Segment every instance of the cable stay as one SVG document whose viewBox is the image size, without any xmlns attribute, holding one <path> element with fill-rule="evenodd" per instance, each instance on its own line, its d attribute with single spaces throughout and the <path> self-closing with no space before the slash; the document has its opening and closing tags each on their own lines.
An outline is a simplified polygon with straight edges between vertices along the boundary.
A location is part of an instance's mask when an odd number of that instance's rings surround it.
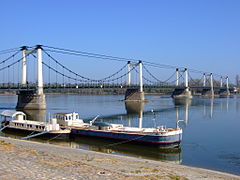
<svg viewBox="0 0 240 180">
<path fill-rule="evenodd" d="M 92 53 L 81 51 L 72 50 L 68 49 L 52 47 L 48 46 L 44 46 L 43 44 L 43 47 L 49 48 L 51 49 L 46 49 L 44 50 L 49 51 L 57 53 L 72 55 L 79 56 L 83 56 L 93 58 L 104 59 L 118 61 L 123 61 L 125 62 L 130 60 L 131 59 L 133 61 L 137 61 L 137 60 L 130 58 L 125 58 L 112 56 L 100 54 Z"/>
<path fill-rule="evenodd" d="M 10 53 L 15 52 L 21 48 L 13 48 L 11 49 L 1 50 L 0 53 L 0 55 L 6 54 Z"/>
<path fill-rule="evenodd" d="M 5 69 L 9 68 L 14 65 L 20 62 L 23 58 L 21 58 L 16 61 L 4 67 L 0 68 L 0 72 L 1 71 Z"/>
<path fill-rule="evenodd" d="M 56 63 L 60 66 L 65 69 L 69 72 L 73 74 L 74 74 L 74 75 L 86 80 L 87 81 L 82 81 L 85 82 L 89 81 L 98 82 L 103 82 L 107 81 L 110 82 L 121 78 L 129 73 L 129 72 L 126 73 L 122 75 L 117 78 L 109 79 L 111 78 L 122 71 L 126 66 L 127 64 L 122 67 L 121 69 L 109 76 L 102 79 L 91 79 L 78 74 L 79 73 L 76 73 L 71 70 L 62 64 L 54 58 L 47 52 L 44 49 L 43 52 L 45 52 L 48 57 L 49 57 Z M 50 69 L 55 70 L 53 71 L 57 72 L 57 70 L 53 68 Z M 44 65 L 49 67 L 46 63 Z M 73 79 L 77 79 L 75 78 L 70 78 Z M 58 72 L 61 74 L 63 73 Z M 67 77 L 66 75 L 65 77 Z M 70 77 L 69 75 L 68 77 Z"/>
<path fill-rule="evenodd" d="M 175 74 L 175 72 L 167 79 L 164 81 L 162 81 L 155 77 L 145 66 L 144 64 L 143 67 L 150 76 L 158 82 L 154 82 L 150 80 L 148 80 L 148 81 L 155 84 L 158 83 L 163 83 L 161 84 L 168 83 L 169 80 L 172 79 Z M 143 78 L 146 80 L 147 80 L 147 78 Z"/>
<path fill-rule="evenodd" d="M 0 62 L 0 64 L 6 63 L 6 62 L 17 55 L 20 51 L 20 50 L 14 53 L 14 54 Z"/>
<path fill-rule="evenodd" d="M 203 77 L 204 77 L 203 75 L 200 79 L 196 79 L 192 78 L 192 77 L 189 73 L 190 81 L 191 79 L 190 83 L 195 85 L 199 85 L 202 81 L 203 83 Z"/>
</svg>

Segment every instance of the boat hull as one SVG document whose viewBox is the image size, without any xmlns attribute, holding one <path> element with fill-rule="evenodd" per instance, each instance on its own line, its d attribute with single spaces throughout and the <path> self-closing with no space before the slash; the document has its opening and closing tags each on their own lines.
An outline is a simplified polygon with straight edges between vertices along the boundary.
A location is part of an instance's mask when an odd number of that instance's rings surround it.
<svg viewBox="0 0 240 180">
<path fill-rule="evenodd" d="M 160 147 L 174 147 L 179 146 L 182 140 L 182 133 L 171 135 L 152 135 L 138 134 L 130 133 L 116 132 L 106 131 L 90 130 L 86 130 L 82 129 L 72 128 L 71 130 L 71 134 L 74 135 L 89 136 L 101 138 L 111 139 L 123 141 L 123 143 L 132 143 L 145 144 L 156 145 Z"/>
<path fill-rule="evenodd" d="M 44 131 L 36 131 L 25 129 L 20 129 L 12 127 L 5 127 L 2 132 L 8 134 L 17 134 L 21 136 L 27 136 L 37 134 L 42 132 Z M 48 132 L 48 133 L 37 136 L 39 138 L 50 139 L 48 138 L 65 139 L 69 138 L 69 134 L 71 133 L 64 133 L 52 132 Z"/>
</svg>

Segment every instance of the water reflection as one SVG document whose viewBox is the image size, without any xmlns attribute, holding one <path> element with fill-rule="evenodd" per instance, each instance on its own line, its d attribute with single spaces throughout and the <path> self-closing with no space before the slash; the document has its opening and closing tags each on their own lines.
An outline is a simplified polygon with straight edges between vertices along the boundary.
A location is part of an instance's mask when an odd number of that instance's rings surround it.
<svg viewBox="0 0 240 180">
<path fill-rule="evenodd" d="M 144 110 L 144 102 L 125 102 L 125 108 L 128 115 L 135 114 L 141 114 Z"/>
<path fill-rule="evenodd" d="M 117 142 L 115 141 L 107 140 L 101 139 L 101 140 L 93 138 L 81 137 L 75 137 L 74 140 L 76 147 L 74 148 L 81 148 L 81 146 L 86 145 L 84 146 L 89 145 L 84 148 L 87 148 L 90 150 L 116 154 L 122 154 L 144 158 L 159 160 L 163 160 L 172 161 L 178 163 L 182 162 L 181 150 L 180 148 L 164 149 L 159 149 L 155 147 L 147 146 L 143 146 L 135 144 L 123 144 L 113 145 Z"/>
<path fill-rule="evenodd" d="M 224 100 L 215 98 L 203 99 L 198 98 L 194 99 L 174 99 L 173 101 L 175 106 L 176 112 L 176 121 L 180 120 L 184 120 L 184 124 L 187 126 L 189 122 L 189 111 L 190 106 L 197 106 L 202 107 L 203 111 L 203 116 L 210 119 L 213 119 L 215 106 L 220 106 L 221 111 L 226 112 L 230 111 L 229 110 L 229 98 L 225 98 Z M 185 116 L 183 117 L 182 115 L 180 118 L 180 113 L 178 112 L 183 111 L 185 112 Z M 239 102 L 237 100 L 236 104 L 236 108 Z M 199 107 L 198 109 L 200 109 Z"/>
<path fill-rule="evenodd" d="M 179 123 L 183 122 L 186 128 L 187 124 L 188 126 L 189 116 L 189 105 L 190 107 L 192 103 L 192 99 L 186 98 L 188 99 L 174 99 L 174 101 L 176 112 L 176 125 L 178 128 L 179 124 Z M 184 106 L 185 114 L 184 118 L 180 117 L 179 119 L 179 111 L 180 107 L 178 106 Z"/>
<path fill-rule="evenodd" d="M 214 106 L 214 98 L 209 99 L 210 101 L 211 102 L 207 101 L 204 101 L 203 106 L 204 110 L 203 111 L 204 116 L 209 118 L 212 119 L 213 118 L 213 114 L 214 110 L 213 112 L 214 108 L 213 110 Z M 210 109 L 209 107 L 210 105 Z"/>
<path fill-rule="evenodd" d="M 144 103 L 145 102 L 125 102 L 125 107 L 127 114 L 128 121 L 131 122 L 131 119 L 135 117 L 135 115 L 138 115 L 138 127 L 141 128 L 142 128 L 143 119 Z M 130 122 L 129 125 L 130 126 L 131 126 Z"/>
</svg>

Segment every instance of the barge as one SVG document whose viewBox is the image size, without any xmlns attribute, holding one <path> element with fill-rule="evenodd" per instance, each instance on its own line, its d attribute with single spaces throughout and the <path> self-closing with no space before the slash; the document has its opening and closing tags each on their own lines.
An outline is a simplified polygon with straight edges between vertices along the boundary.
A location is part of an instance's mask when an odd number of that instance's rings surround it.
<svg viewBox="0 0 240 180">
<path fill-rule="evenodd" d="M 136 143 L 141 144 L 156 145 L 160 147 L 178 147 L 182 140 L 182 129 L 178 127 L 176 128 L 167 128 L 164 126 L 159 126 L 155 128 L 148 128 L 130 127 L 126 127 L 121 124 L 116 124 L 101 122 L 96 122 L 97 117 L 88 123 L 86 123 L 81 119 L 79 117 L 78 113 L 59 113 L 55 114 L 55 117 L 62 128 L 71 128 L 71 135 L 89 136 L 93 137 L 111 139 L 119 141 L 119 143 Z"/>
</svg>

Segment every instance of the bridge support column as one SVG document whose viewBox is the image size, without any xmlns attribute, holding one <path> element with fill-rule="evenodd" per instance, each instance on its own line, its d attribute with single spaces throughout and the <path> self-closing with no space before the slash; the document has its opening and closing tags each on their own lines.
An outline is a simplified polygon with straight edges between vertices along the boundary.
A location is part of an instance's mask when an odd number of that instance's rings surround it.
<svg viewBox="0 0 240 180">
<path fill-rule="evenodd" d="M 192 94 L 189 88 L 188 77 L 188 71 L 186 67 L 184 70 L 180 70 L 180 72 L 185 72 L 185 83 L 184 87 L 180 87 L 176 87 L 172 94 L 172 98 L 192 98 Z M 179 69 L 176 69 L 176 79 L 177 77 L 176 85 L 178 86 L 178 75 Z"/>
<path fill-rule="evenodd" d="M 43 91 L 43 78 L 42 63 L 42 49 L 40 45 L 37 45 L 36 50 L 37 48 L 37 93 L 38 95 L 42 95 L 44 94 Z"/>
<path fill-rule="evenodd" d="M 127 85 L 130 86 L 131 84 L 131 63 L 132 62 L 128 61 L 128 66 L 127 64 L 128 70 L 128 74 Z"/>
<path fill-rule="evenodd" d="M 35 90 L 21 90 L 17 93 L 18 97 L 18 101 L 17 104 L 16 109 L 21 110 L 26 110 L 30 109 L 34 110 L 41 109 L 46 109 L 46 106 L 45 95 L 43 92 L 43 81 L 42 62 L 42 49 L 40 45 L 38 45 L 36 46 L 37 56 L 37 79 L 36 77 L 37 85 L 37 89 Z M 36 52 L 34 51 L 30 52 L 32 53 Z"/>
<path fill-rule="evenodd" d="M 207 86 L 206 85 L 206 74 L 204 72 L 203 77 L 203 87 Z"/>
<path fill-rule="evenodd" d="M 179 70 L 180 69 L 176 68 L 176 86 L 180 85 L 179 84 Z"/>
<path fill-rule="evenodd" d="M 226 80 L 226 88 L 221 87 L 220 91 L 219 92 L 219 96 L 222 97 L 229 97 L 230 95 L 229 84 L 229 80 L 227 75 Z"/>
<path fill-rule="evenodd" d="M 142 66 L 142 61 L 138 61 L 140 62 L 137 64 L 139 67 L 139 88 L 133 88 L 135 89 L 130 88 L 126 90 L 125 97 L 125 101 L 146 101 L 145 98 L 143 88 Z"/>
<path fill-rule="evenodd" d="M 27 67 L 26 56 L 26 52 L 27 48 L 28 47 L 24 46 L 21 48 L 22 52 L 22 75 L 21 73 L 22 77 L 21 76 L 22 79 L 21 80 L 22 86 L 25 86 L 27 83 Z"/>
<path fill-rule="evenodd" d="M 229 86 L 229 79 L 227 75 L 226 80 L 227 91 L 228 95 L 230 95 Z"/>
<path fill-rule="evenodd" d="M 143 83 L 142 70 L 142 61 L 139 61 L 139 86 L 140 92 L 143 92 Z"/>
<path fill-rule="evenodd" d="M 222 89 L 223 83 L 222 77 L 221 75 L 220 82 L 220 86 Z"/>
<path fill-rule="evenodd" d="M 204 88 L 202 89 L 202 93 L 201 93 L 204 98 L 214 98 L 215 94 L 214 92 L 213 81 L 213 75 L 212 73 L 208 74 L 205 74 L 204 72 L 204 79 L 203 86 Z M 206 87 L 206 76 L 210 77 L 210 87 Z"/>
<path fill-rule="evenodd" d="M 210 77 L 210 81 L 211 89 L 211 93 L 212 99 L 214 97 L 214 93 L 213 84 L 213 76 L 211 72 Z"/>
</svg>

